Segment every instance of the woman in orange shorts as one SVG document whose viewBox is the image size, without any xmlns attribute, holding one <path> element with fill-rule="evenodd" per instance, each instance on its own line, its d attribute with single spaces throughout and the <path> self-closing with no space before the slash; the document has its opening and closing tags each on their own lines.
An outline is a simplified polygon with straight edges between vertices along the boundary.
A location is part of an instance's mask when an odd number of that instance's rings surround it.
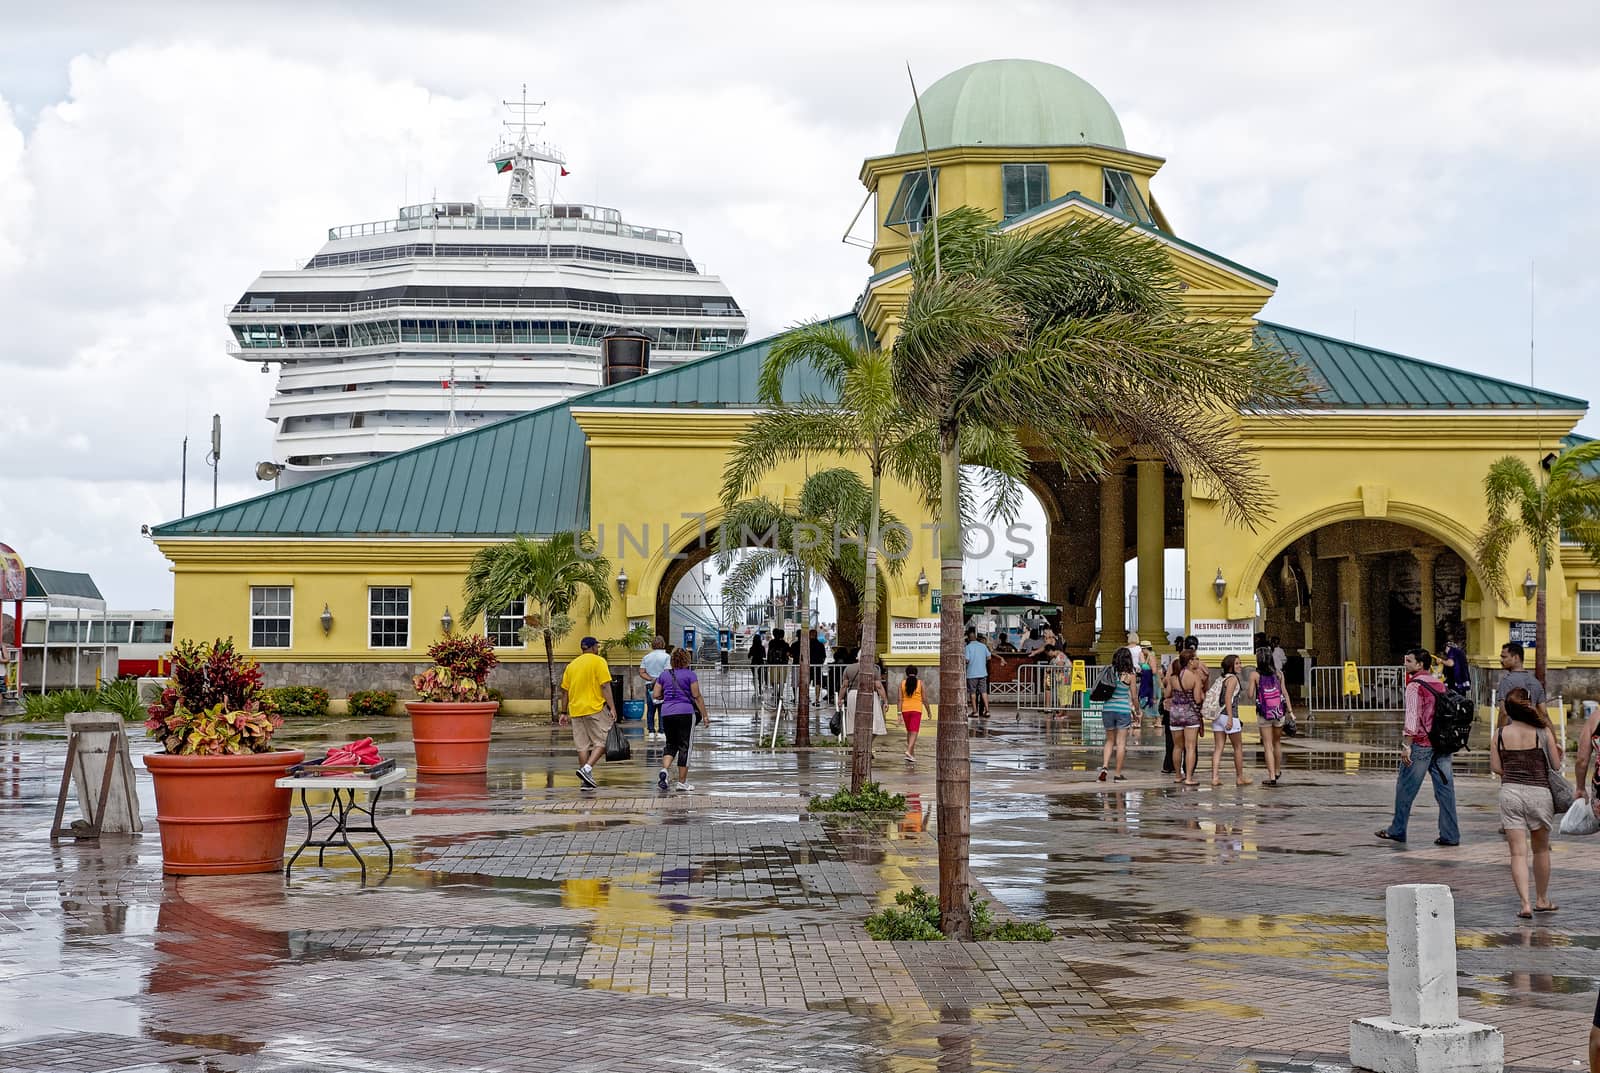
<svg viewBox="0 0 1600 1073">
<path fill-rule="evenodd" d="M 920 727 L 924 706 L 924 692 L 915 667 L 907 667 L 900 691 L 900 704 L 902 719 L 907 735 L 907 744 L 905 758 L 908 762 L 915 762 L 914 750 Z"/>
</svg>

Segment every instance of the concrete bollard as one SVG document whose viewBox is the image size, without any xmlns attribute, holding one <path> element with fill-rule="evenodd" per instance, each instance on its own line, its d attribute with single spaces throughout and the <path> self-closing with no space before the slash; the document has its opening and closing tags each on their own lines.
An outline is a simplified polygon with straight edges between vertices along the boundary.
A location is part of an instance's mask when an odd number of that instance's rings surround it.
<svg viewBox="0 0 1600 1073">
<path fill-rule="evenodd" d="M 1504 1066 L 1504 1041 L 1497 1028 L 1459 1019 L 1453 901 L 1450 889 L 1442 884 L 1407 884 L 1387 888 L 1386 907 L 1390 1017 L 1358 1019 L 1350 1025 L 1350 1056 L 1353 1067 L 1378 1073 L 1502 1073 Z"/>
</svg>

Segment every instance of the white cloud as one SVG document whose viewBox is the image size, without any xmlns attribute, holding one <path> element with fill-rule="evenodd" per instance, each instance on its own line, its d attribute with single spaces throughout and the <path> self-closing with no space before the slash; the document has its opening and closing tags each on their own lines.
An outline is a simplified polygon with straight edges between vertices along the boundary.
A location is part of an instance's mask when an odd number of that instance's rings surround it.
<svg viewBox="0 0 1600 1073">
<path fill-rule="evenodd" d="M 36 10 L 8 16 L 0 64 L 0 379 L 7 387 L 0 423 L 13 463 L 0 478 L 6 540 L 39 564 L 92 570 L 117 603 L 169 604 L 171 579 L 137 527 L 176 514 L 179 441 L 191 435 L 190 504 L 209 503 L 209 473 L 200 463 L 211 412 L 224 417 L 223 499 L 253 494 L 252 465 L 267 456 L 271 428 L 262 418 L 273 381 L 226 357 L 223 311 L 263 268 L 290 268 L 316 251 L 327 226 L 386 217 L 401 201 L 501 194 L 484 161 L 508 96 L 526 79 L 573 163 L 565 196 L 617 206 L 632 220 L 683 230 L 692 256 L 726 279 L 760 332 L 848 308 L 866 279 L 863 252 L 838 241 L 863 196 L 856 177 L 862 158 L 890 150 L 909 102 L 904 59 L 924 86 L 955 67 L 1006 52 L 1062 63 L 1098 86 L 1121 115 L 1132 148 L 1168 157 L 1156 193 L 1181 235 L 1281 278 L 1269 317 L 1342 333 L 1358 308 L 1362 339 L 1488 372 L 1526 369 L 1526 265 L 1539 260 L 1541 382 L 1594 395 L 1588 324 L 1600 281 L 1586 250 L 1600 235 L 1588 180 L 1600 167 L 1600 45 L 1593 5 L 1540 4 L 1538 14 L 1486 4 L 1348 5 L 1337 17 L 1279 6 L 1152 3 L 1109 20 L 1102 5 L 1023 4 L 1006 18 L 962 4 L 807 5 L 773 12 L 736 4 L 613 4 L 602 28 L 589 9 L 533 3 L 514 21 L 498 5 L 465 1 L 445 16 L 432 6 L 351 2 L 336 11 L 228 4 L 197 25 L 190 5 L 101 6 L 93 19 Z"/>
</svg>

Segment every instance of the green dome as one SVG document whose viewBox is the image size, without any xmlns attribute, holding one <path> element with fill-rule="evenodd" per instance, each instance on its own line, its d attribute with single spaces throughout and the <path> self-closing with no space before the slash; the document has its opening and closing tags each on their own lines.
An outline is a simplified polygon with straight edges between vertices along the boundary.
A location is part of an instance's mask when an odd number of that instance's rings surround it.
<svg viewBox="0 0 1600 1073">
<path fill-rule="evenodd" d="M 929 149 L 977 145 L 1062 145 L 1095 144 L 1125 149 L 1121 124 L 1108 102 L 1092 85 L 1063 68 L 1035 60 L 1009 59 L 974 63 L 944 76 L 920 93 Z M 919 152 L 923 146 L 914 105 L 904 121 L 894 153 Z"/>
</svg>

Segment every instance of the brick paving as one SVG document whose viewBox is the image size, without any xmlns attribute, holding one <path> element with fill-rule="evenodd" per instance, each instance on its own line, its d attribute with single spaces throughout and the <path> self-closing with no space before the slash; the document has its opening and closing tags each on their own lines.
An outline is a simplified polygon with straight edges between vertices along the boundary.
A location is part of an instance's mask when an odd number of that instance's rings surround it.
<svg viewBox="0 0 1600 1073">
<path fill-rule="evenodd" d="M 878 746 L 877 771 L 888 788 L 909 794 L 907 814 L 883 820 L 807 816 L 804 802 L 845 778 L 849 755 L 838 749 L 772 753 L 753 747 L 754 728 L 726 718 L 695 752 L 697 795 L 658 795 L 649 761 L 604 768 L 599 792 L 578 790 L 564 739 L 526 720 L 500 724 L 488 777 L 411 785 L 379 809 L 397 853 L 394 875 L 364 887 L 346 856 L 280 876 L 162 879 L 149 784 L 141 781 L 148 837 L 51 847 L 45 836 L 64 747 L 60 728 L 0 727 L 0 1071 L 119 1071 L 506 1070 L 863 1071 L 1212 1070 L 1300 1073 L 1343 1072 L 1348 1020 L 1386 1012 L 1382 890 L 1395 882 L 1448 882 L 1456 891 L 1463 1014 L 1503 1029 L 1510 1069 L 1570 1070 L 1581 1057 L 1597 982 L 1595 856 L 1581 840 L 1557 840 L 1554 895 L 1563 910 L 1529 928 L 1517 920 L 1488 777 L 1462 778 L 1463 846 L 1431 846 L 1432 805 L 1424 793 L 1406 848 L 1373 841 L 1392 793 L 1391 759 L 1368 748 L 1340 754 L 1327 743 L 1292 764 L 1285 786 L 1179 790 L 1155 773 L 1160 758 L 1146 746 L 1119 787 L 1093 781 L 1096 756 L 1061 728 L 1015 724 L 974 743 L 973 876 L 1002 915 L 1048 921 L 1062 936 L 1052 944 L 879 943 L 868 938 L 859 921 L 911 884 L 936 885 L 932 759 L 906 766 L 892 741 Z M 315 747 L 365 730 L 345 720 L 333 727 L 289 726 L 283 740 Z M 374 726 L 403 763 L 409 754 L 401 723 Z"/>
</svg>

